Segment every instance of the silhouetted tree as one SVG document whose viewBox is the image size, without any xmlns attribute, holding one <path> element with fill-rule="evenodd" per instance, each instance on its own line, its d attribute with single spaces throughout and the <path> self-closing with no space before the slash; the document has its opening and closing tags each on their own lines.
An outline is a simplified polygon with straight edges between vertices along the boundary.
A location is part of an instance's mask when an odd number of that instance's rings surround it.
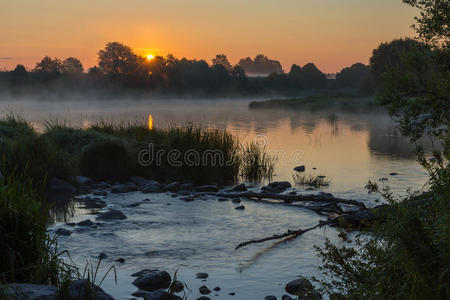
<svg viewBox="0 0 450 300">
<path fill-rule="evenodd" d="M 107 74 L 129 74 L 135 71 L 138 65 L 138 59 L 137 55 L 133 52 L 131 48 L 127 46 L 117 42 L 111 42 L 106 44 L 105 49 L 99 51 L 98 54 L 99 67 Z"/>
<path fill-rule="evenodd" d="M 24 84 L 28 79 L 28 73 L 24 66 L 22 64 L 18 64 L 15 68 L 11 73 L 10 81 L 12 85 L 17 85 Z"/>
<path fill-rule="evenodd" d="M 361 63 L 357 63 L 349 67 L 343 69 L 338 73 L 336 75 L 336 86 L 340 88 L 354 88 L 361 92 L 371 92 L 371 84 L 372 78 L 370 72 L 370 67 L 365 65 Z"/>
<path fill-rule="evenodd" d="M 304 66 L 300 67 L 297 65 L 293 64 L 289 73 L 289 77 L 292 81 L 294 85 L 300 88 L 322 88 L 326 86 L 327 80 L 325 74 L 320 71 L 313 63 L 309 63 Z"/>
<path fill-rule="evenodd" d="M 34 69 L 34 72 L 39 73 L 55 74 L 55 75 L 60 73 L 61 71 L 61 61 L 57 58 L 52 59 L 51 57 L 47 56 L 45 56 L 41 61 L 37 63 Z"/>
<path fill-rule="evenodd" d="M 226 70 L 231 71 L 232 67 L 231 63 L 228 60 L 227 56 L 224 54 L 217 54 L 215 58 L 213 59 L 212 60 L 213 66 L 218 65 L 222 65 Z"/>
<path fill-rule="evenodd" d="M 63 61 L 61 67 L 61 71 L 62 73 L 75 74 L 80 74 L 84 72 L 84 69 L 81 62 L 76 58 L 73 57 L 69 57 Z"/>
<path fill-rule="evenodd" d="M 274 72 L 279 73 L 283 72 L 281 64 L 276 60 L 271 60 L 266 56 L 262 54 L 257 54 L 253 60 L 249 57 L 241 59 L 238 64 L 242 69 L 244 69 L 247 74 L 256 74 L 260 75 L 269 74 Z"/>
</svg>

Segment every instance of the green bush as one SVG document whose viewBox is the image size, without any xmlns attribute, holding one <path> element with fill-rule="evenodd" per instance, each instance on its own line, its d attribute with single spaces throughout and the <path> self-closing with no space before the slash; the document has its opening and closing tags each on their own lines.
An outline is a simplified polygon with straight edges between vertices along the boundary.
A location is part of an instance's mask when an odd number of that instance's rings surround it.
<svg viewBox="0 0 450 300">
<path fill-rule="evenodd" d="M 136 164 L 132 161 L 128 152 L 123 142 L 115 139 L 104 139 L 106 140 L 95 141 L 83 148 L 80 157 L 79 167 L 82 175 L 90 177 L 96 180 L 104 180 L 108 179 L 117 180 L 123 180 L 127 178 L 131 175 L 133 175 L 133 168 Z"/>
</svg>

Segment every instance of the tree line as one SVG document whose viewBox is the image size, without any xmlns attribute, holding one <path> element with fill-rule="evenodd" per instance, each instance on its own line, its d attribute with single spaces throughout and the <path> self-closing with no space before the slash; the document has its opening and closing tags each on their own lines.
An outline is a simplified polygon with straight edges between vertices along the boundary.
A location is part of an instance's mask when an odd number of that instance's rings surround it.
<svg viewBox="0 0 450 300">
<path fill-rule="evenodd" d="M 51 87 L 79 89 L 93 88 L 97 90 L 121 89 L 126 90 L 130 89 L 163 93 L 182 93 L 212 95 L 226 95 L 230 94 L 253 95 L 279 94 L 294 95 L 304 90 L 318 90 L 329 89 L 333 90 L 348 89 L 360 94 L 372 94 L 380 84 L 386 71 L 398 63 L 402 52 L 414 47 L 427 47 L 418 41 L 410 39 L 399 39 L 386 43 L 382 43 L 373 53 L 368 66 L 358 62 L 343 69 L 333 78 L 329 78 L 312 63 L 301 66 L 293 64 L 288 72 L 284 72 L 279 61 L 271 59 L 262 54 L 241 59 L 236 65 L 232 65 L 225 54 L 217 54 L 210 65 L 204 60 L 178 58 L 173 55 L 157 56 L 150 60 L 134 52 L 130 47 L 118 42 L 111 42 L 98 52 L 98 65 L 85 70 L 79 58 L 70 57 L 63 60 L 46 56 L 30 71 L 20 64 L 12 71 L 0 72 L 0 85 L 13 91 L 17 91 L 28 88 Z"/>
</svg>

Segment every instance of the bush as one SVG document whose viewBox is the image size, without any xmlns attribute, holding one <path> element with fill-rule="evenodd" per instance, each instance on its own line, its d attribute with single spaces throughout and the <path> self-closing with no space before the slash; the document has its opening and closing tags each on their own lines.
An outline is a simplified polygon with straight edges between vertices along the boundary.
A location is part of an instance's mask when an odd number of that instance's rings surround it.
<svg viewBox="0 0 450 300">
<path fill-rule="evenodd" d="M 134 174 L 133 173 L 131 166 L 136 165 L 132 161 L 126 148 L 122 141 L 114 139 L 106 139 L 98 141 L 94 141 L 82 149 L 79 165 L 80 170 L 82 175 L 90 177 L 96 180 L 104 180 L 108 179 L 117 180 L 123 180 Z"/>
</svg>

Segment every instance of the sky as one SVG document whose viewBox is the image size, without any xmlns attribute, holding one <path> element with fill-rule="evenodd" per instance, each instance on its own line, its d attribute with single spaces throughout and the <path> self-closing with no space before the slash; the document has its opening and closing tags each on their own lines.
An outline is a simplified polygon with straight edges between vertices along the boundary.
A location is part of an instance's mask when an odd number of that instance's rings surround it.
<svg viewBox="0 0 450 300">
<path fill-rule="evenodd" d="M 171 53 L 178 57 L 204 59 L 209 62 L 217 54 L 222 53 L 227 55 L 233 65 L 241 58 L 262 53 L 281 62 L 286 72 L 294 63 L 302 66 L 313 61 L 323 72 L 334 73 L 356 62 L 368 63 L 372 50 L 381 43 L 395 38 L 415 36 L 411 26 L 417 11 L 398 0 L 126 0 L 0 0 L 0 69 L 12 69 L 19 63 L 31 68 L 45 55 L 62 59 L 72 56 L 80 59 L 86 69 L 97 64 L 97 53 L 107 42 L 116 41 L 129 45 L 138 54 L 166 55 Z"/>
</svg>

